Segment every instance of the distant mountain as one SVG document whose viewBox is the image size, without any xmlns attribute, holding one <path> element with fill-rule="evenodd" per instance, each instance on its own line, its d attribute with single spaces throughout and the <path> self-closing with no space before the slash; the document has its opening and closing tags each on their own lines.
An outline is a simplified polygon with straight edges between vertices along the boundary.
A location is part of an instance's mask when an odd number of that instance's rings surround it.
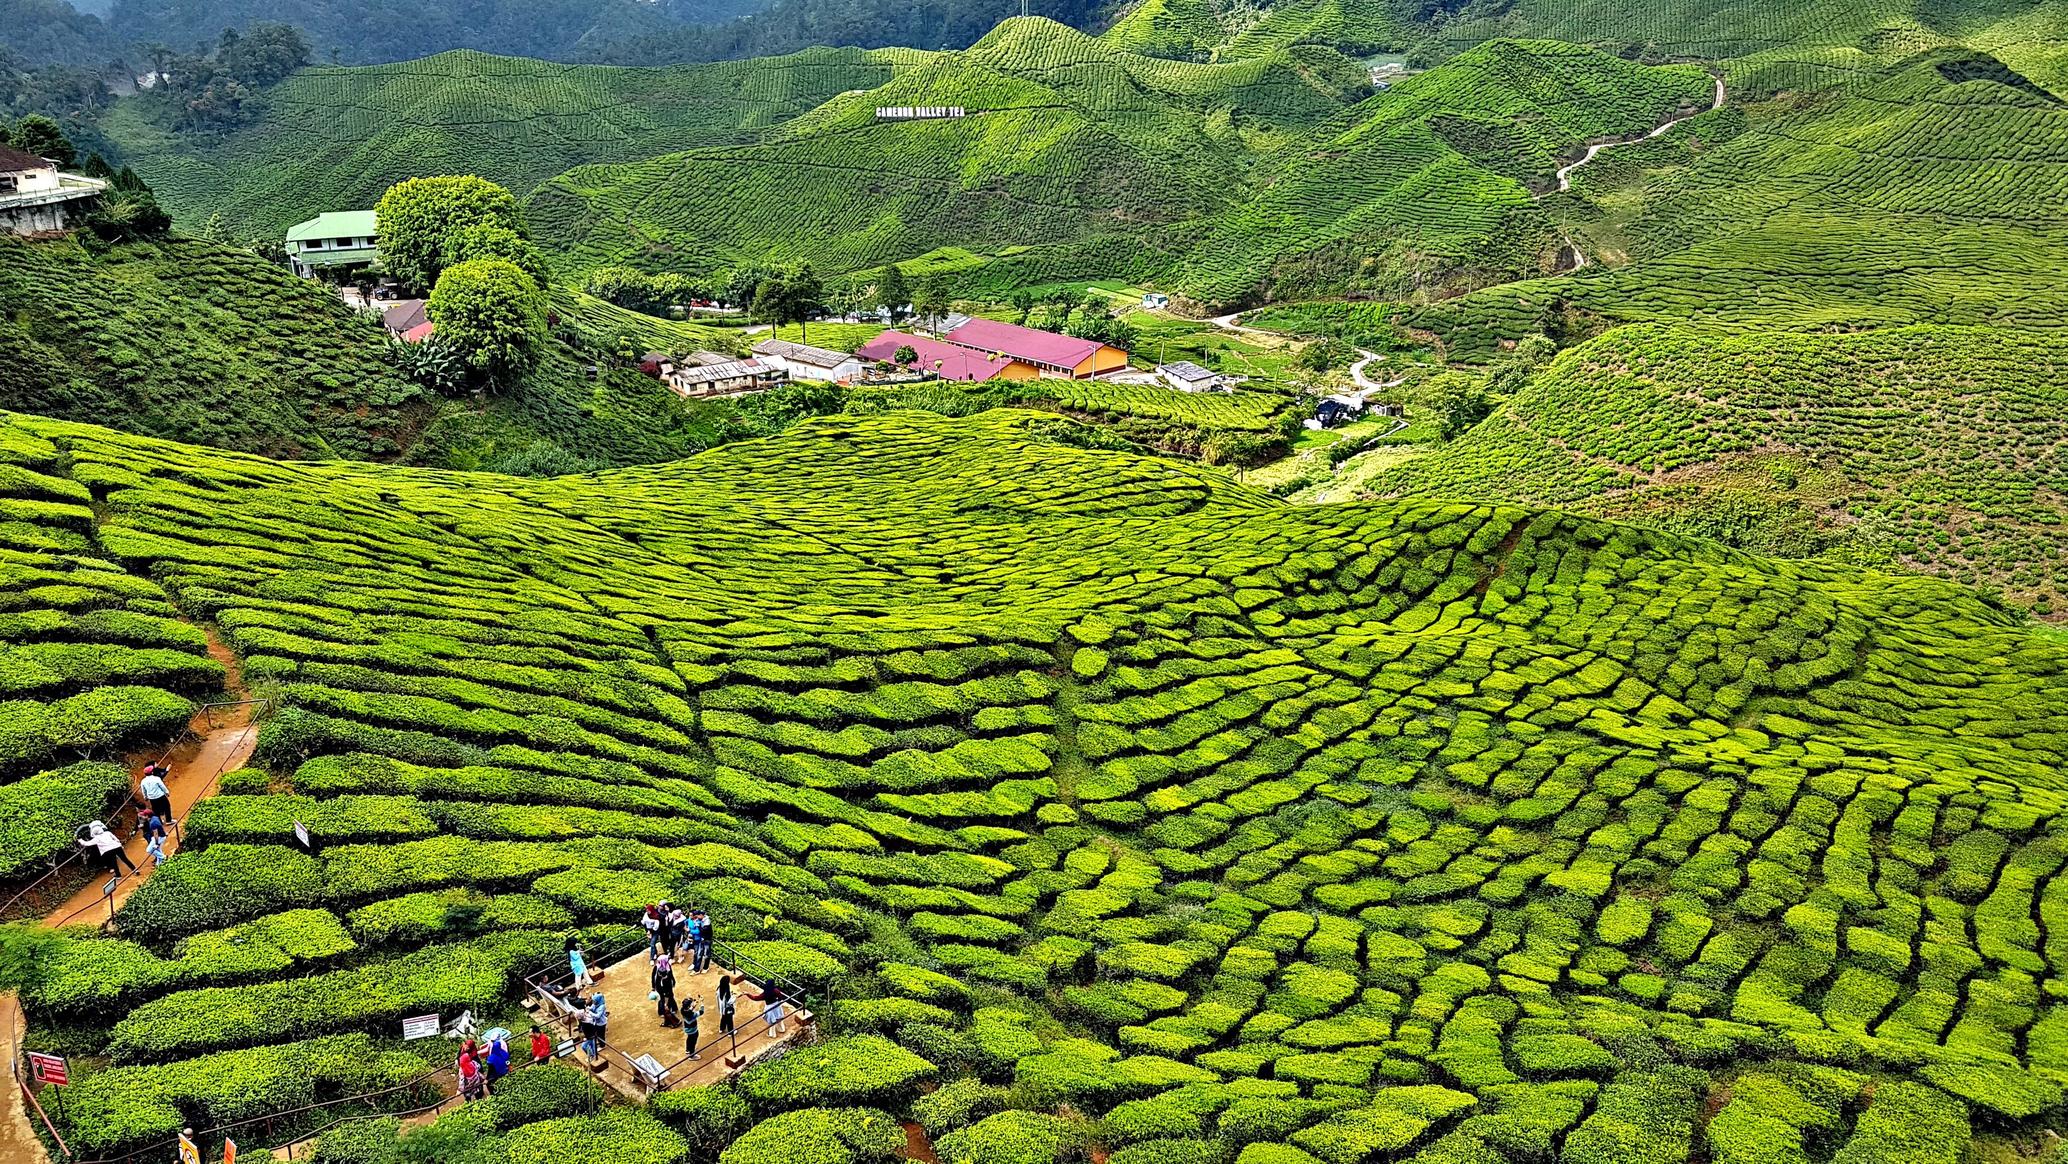
<svg viewBox="0 0 2068 1164">
<path fill-rule="evenodd" d="M 65 65 L 75 66 L 103 64 L 116 53 L 117 38 L 100 18 L 80 11 L 63 0 L 0 0 L 0 51 L 26 66 Z"/>
<path fill-rule="evenodd" d="M 722 0 L 676 10 L 640 0 L 115 0 L 110 25 L 124 41 L 164 43 L 184 51 L 199 42 L 213 42 L 225 27 L 243 27 L 257 21 L 280 21 L 300 26 L 315 47 L 319 60 L 334 57 L 343 63 L 381 63 L 414 59 L 457 48 L 564 61 L 601 54 L 603 45 L 659 34 L 679 27 L 679 19 L 724 20 L 753 9 L 754 0 Z"/>
<path fill-rule="evenodd" d="M 776 0 L 761 11 L 713 26 L 674 27 L 612 43 L 598 41 L 590 59 L 616 64 L 659 64 L 746 58 L 789 53 L 811 46 L 906 47 L 929 49 L 961 49 L 975 44 L 1006 18 L 1022 15 L 1022 0 Z M 1093 29 L 1122 4 L 1115 0 L 1027 0 L 1024 14 L 1045 17 L 1078 29 Z M 670 9 L 683 19 L 693 19 L 684 3 Z"/>
</svg>

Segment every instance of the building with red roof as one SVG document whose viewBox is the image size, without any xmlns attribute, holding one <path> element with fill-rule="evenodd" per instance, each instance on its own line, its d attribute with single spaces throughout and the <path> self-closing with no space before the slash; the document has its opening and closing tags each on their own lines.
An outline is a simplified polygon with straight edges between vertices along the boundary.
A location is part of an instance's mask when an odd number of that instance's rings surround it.
<svg viewBox="0 0 2068 1164">
<path fill-rule="evenodd" d="M 1100 342 L 979 318 L 971 318 L 948 331 L 941 337 L 952 344 L 1029 364 L 1046 376 L 1087 378 L 1127 368 L 1128 352 Z"/>
<path fill-rule="evenodd" d="M 894 330 L 886 330 L 858 349 L 855 354 L 865 360 L 895 363 L 895 355 L 900 348 L 910 347 L 918 358 L 908 366 L 919 371 L 932 372 L 947 380 L 980 383 L 999 378 L 1010 380 L 1032 380 L 1041 374 L 1035 367 L 1009 358 L 997 358 L 960 345 Z"/>
</svg>

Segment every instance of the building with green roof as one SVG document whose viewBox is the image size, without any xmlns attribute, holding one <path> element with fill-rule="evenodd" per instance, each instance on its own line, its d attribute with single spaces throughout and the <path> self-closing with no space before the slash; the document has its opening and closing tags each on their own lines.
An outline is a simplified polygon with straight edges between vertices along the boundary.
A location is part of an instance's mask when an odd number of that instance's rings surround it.
<svg viewBox="0 0 2068 1164">
<path fill-rule="evenodd" d="M 285 249 L 296 273 L 304 277 L 313 277 L 321 270 L 366 268 L 378 261 L 377 224 L 375 211 L 366 210 L 325 213 L 295 226 L 286 234 Z"/>
</svg>

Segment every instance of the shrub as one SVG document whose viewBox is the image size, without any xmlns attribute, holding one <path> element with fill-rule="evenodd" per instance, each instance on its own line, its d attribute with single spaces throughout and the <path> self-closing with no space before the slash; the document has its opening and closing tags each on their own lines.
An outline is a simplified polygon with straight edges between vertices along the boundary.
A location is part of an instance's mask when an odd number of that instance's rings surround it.
<svg viewBox="0 0 2068 1164">
<path fill-rule="evenodd" d="M 280 846 L 231 845 L 216 845 L 204 851 L 175 853 L 120 909 L 120 929 L 146 940 L 164 940 L 200 930 L 221 927 L 241 918 L 315 903 L 322 891 L 323 870 L 313 856 Z"/>
<path fill-rule="evenodd" d="M 806 1106 L 859 1106 L 874 1103 L 903 1107 L 902 1096 L 937 1073 L 933 1064 L 877 1035 L 852 1035 L 833 1038 L 812 1046 L 793 1048 L 774 1060 L 741 1073 L 734 1082 L 739 1091 L 758 1110 L 766 1112 Z"/>
<path fill-rule="evenodd" d="M 327 1130 L 318 1137 L 314 1156 L 315 1164 L 390 1164 L 394 1161 L 401 1128 L 399 1121 L 391 1116 L 352 1121 Z"/>
<path fill-rule="evenodd" d="M 1082 1126 L 1056 1116 L 1027 1111 L 1005 1111 L 941 1138 L 934 1146 L 943 1164 L 1053 1164 L 1067 1152 L 1082 1145 L 1086 1137 Z"/>
<path fill-rule="evenodd" d="M 949 1132 L 959 1129 L 1004 1107 L 1009 1091 L 1003 1087 L 987 1084 L 976 1078 L 966 1077 L 945 1084 L 913 1101 L 911 1108 L 913 1118 L 919 1122 L 930 1137 L 936 1139 Z"/>
<path fill-rule="evenodd" d="M 710 1152 L 733 1140 L 753 1123 L 753 1113 L 746 1100 L 727 1082 L 710 1086 L 663 1092 L 653 1097 L 649 1104 L 649 1110 L 682 1132 L 700 1150 Z"/>
<path fill-rule="evenodd" d="M 615 1108 L 593 1115 L 546 1120 L 515 1128 L 501 1136 L 500 1157 L 510 1164 L 676 1164 L 689 1152 L 689 1144 L 681 1136 L 642 1110 Z"/>
<path fill-rule="evenodd" d="M 0 878 L 12 879 L 23 875 L 36 863 L 73 849 L 75 828 L 86 821 L 104 816 L 109 801 L 128 788 L 128 775 L 120 765 L 105 763 L 78 763 L 0 787 Z"/>
<path fill-rule="evenodd" d="M 607 1094 L 601 1084 L 580 1068 L 556 1061 L 532 1066 L 511 1073 L 498 1083 L 494 1095 L 494 1110 L 497 1127 L 507 1128 L 544 1119 L 593 1114 L 606 1100 Z"/>
<path fill-rule="evenodd" d="M 899 1124 L 885 1113 L 866 1109 L 840 1109 L 808 1108 L 774 1116 L 755 1125 L 718 1156 L 719 1164 L 864 1164 L 891 1159 L 906 1142 Z"/>
</svg>

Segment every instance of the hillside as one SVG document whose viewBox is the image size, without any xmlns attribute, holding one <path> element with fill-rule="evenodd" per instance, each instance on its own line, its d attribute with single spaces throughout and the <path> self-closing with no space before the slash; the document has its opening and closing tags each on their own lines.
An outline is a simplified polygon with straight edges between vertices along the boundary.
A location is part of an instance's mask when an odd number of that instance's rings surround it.
<svg viewBox="0 0 2068 1164">
<path fill-rule="evenodd" d="M 1347 61 L 1319 59 L 1312 68 L 1290 59 L 1225 67 L 1178 64 L 1122 53 L 1052 21 L 1015 18 L 967 51 L 919 58 L 887 84 L 836 98 L 750 147 L 701 150 L 627 165 L 583 167 L 547 183 L 526 206 L 535 227 L 578 268 L 622 262 L 688 271 L 760 258 L 809 258 L 824 270 L 855 270 L 952 246 L 988 254 L 1008 248 L 1069 247 L 1078 264 L 1124 264 L 1149 230 L 1215 212 L 1240 195 L 1252 151 L 1338 109 L 1359 80 Z M 964 106 L 964 119 L 878 123 L 879 106 Z"/>
<path fill-rule="evenodd" d="M 354 317 L 331 290 L 298 280 L 244 252 L 194 240 L 128 245 L 96 258 L 72 241 L 32 243 L 0 236 L 0 406 L 70 419 L 119 422 L 127 430 L 283 456 L 391 458 L 410 447 L 436 407 L 414 384 L 401 378 L 381 359 L 379 327 Z"/>
<path fill-rule="evenodd" d="M 835 99 L 747 148 L 701 150 L 627 165 L 579 168 L 541 187 L 526 207 L 535 225 L 574 269 L 620 263 L 695 271 L 766 258 L 810 260 L 826 271 L 858 270 L 952 246 L 994 259 L 997 270 L 972 276 L 982 287 L 1111 273 L 1163 278 L 1201 304 L 1231 303 L 1286 284 L 1311 291 L 1406 287 L 1420 277 L 1472 286 L 1542 271 L 1555 252 L 1552 223 L 1532 209 L 1529 185 L 1547 182 L 1558 159 L 1592 138 L 1641 131 L 1711 91 L 1711 82 L 1695 67 L 1647 68 L 1585 49 L 1539 42 L 1490 44 L 1346 109 L 1344 99 L 1367 88 L 1346 61 L 1310 49 L 1217 66 L 1141 58 L 1049 22 L 1012 20 L 967 52 L 930 57 L 880 88 Z M 931 122 L 876 123 L 877 106 L 963 105 L 969 117 Z"/>
<path fill-rule="evenodd" d="M 2068 646 L 1943 583 L 1760 558 L 1581 518 L 1460 502 L 1285 508 L 1206 470 L 1060 444 L 1053 419 L 997 413 L 822 421 L 675 465 L 539 482 L 359 466 L 283 464 L 23 417 L 1 430 L 24 497 L 94 497 L 70 517 L 110 561 L 217 625 L 279 709 L 262 729 L 256 765 L 191 814 L 189 844 L 122 907 L 116 937 L 76 937 L 46 956 L 26 994 L 34 1044 L 69 1050 L 68 1142 L 104 1156 L 158 1143 L 183 1124 L 265 1114 L 410 1078 L 422 1062 L 387 1032 L 414 1013 L 512 1014 L 515 976 L 554 965 L 570 923 L 621 926 L 657 896 L 708 907 L 736 952 L 810 984 L 828 1042 L 651 1109 L 545 1121 L 499 1100 L 447 1119 L 514 1142 L 503 1159 L 568 1161 L 607 1121 L 616 1158 L 668 1162 L 697 1146 L 729 1163 L 886 1161 L 914 1118 L 947 1164 L 1057 1160 L 1076 1144 L 1134 1161 L 1607 1160 L 1921 1160 L 2009 1150 L 2008 1122 L 2060 1110 L 2057 932 Z M 25 611 L 81 601 L 51 586 L 16 592 Z"/>
<path fill-rule="evenodd" d="M 1679 320 L 1801 327 L 1890 325 L 1917 322 L 2052 327 L 2068 316 L 2058 272 L 2068 265 L 2068 205 L 2056 159 L 2068 150 L 2068 104 L 2021 84 L 1994 59 L 1965 50 L 1938 50 L 1848 89 L 1751 105 L 1740 121 L 1719 117 L 1688 122 L 1632 175 L 1619 245 L 1630 252 L 1627 267 L 1592 266 L 1575 277 L 1515 284 L 1434 306 L 1416 315 L 1417 324 L 1442 333 L 1457 351 L 1481 354 L 1532 329 L 1546 301 L 1560 296 L 1610 321 Z M 1584 239 L 1589 206 L 1569 207 Z"/>
<path fill-rule="evenodd" d="M 1380 493 L 1486 499 L 1563 508 L 1722 537 L 1770 552 L 1804 555 L 1833 552 L 1993 587 L 2045 614 L 2068 611 L 2068 493 L 2068 376 L 2054 355 L 2059 342 L 2050 335 L 1997 329 L 1920 326 L 1839 334 L 1714 333 L 1680 326 L 1644 325 L 1619 329 L 1563 355 L 1493 416 L 1464 437 L 1378 479 Z"/>
<path fill-rule="evenodd" d="M 271 90 L 260 119 L 219 139 L 167 133 L 136 102 L 122 104 L 106 120 L 105 130 L 183 223 L 195 224 L 218 212 L 241 232 L 274 233 L 325 210 L 371 206 L 391 184 L 408 177 L 458 172 L 477 173 L 522 193 L 563 170 L 586 163 L 633 160 L 699 145 L 744 141 L 846 90 L 879 85 L 893 76 L 899 55 L 818 49 L 785 59 L 673 69 L 631 69 L 563 65 L 463 51 L 377 68 L 309 67 Z"/>
</svg>

